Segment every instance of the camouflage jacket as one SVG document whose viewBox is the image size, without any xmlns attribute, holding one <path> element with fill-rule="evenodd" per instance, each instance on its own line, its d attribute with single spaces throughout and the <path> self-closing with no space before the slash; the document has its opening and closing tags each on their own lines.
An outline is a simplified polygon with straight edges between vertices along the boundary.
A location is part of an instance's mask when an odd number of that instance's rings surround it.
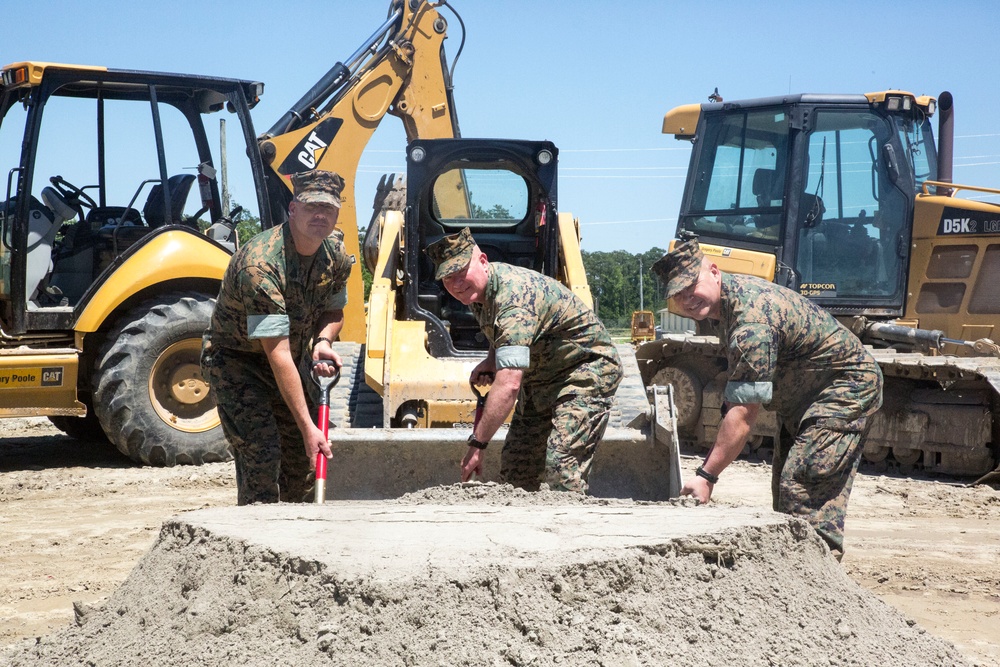
<svg viewBox="0 0 1000 667">
<path fill-rule="evenodd" d="M 342 309 L 346 304 L 346 284 L 351 268 L 351 262 L 338 235 L 327 238 L 313 256 L 305 257 L 296 252 L 288 225 L 284 224 L 259 234 L 241 247 L 231 260 L 224 277 L 208 332 L 212 348 L 219 347 L 240 352 L 262 352 L 259 338 L 288 337 L 293 359 L 300 361 L 325 312 Z"/>
<path fill-rule="evenodd" d="M 723 273 L 722 277 L 720 330 L 728 351 L 729 375 L 724 397 L 731 403 L 764 403 L 796 427 L 804 418 L 817 418 L 832 427 L 850 430 L 853 422 L 874 412 L 881 404 L 882 377 L 876 362 L 857 337 L 811 301 L 788 289 L 753 277 Z"/>
<path fill-rule="evenodd" d="M 622 376 L 621 362 L 608 332 L 592 310 L 567 288 L 557 281 L 534 271 L 494 261 L 489 266 L 489 277 L 482 304 L 472 303 L 472 310 L 481 328 L 496 352 L 497 368 L 523 368 L 522 387 L 533 389 L 552 399 L 573 395 L 608 395 L 614 391 Z"/>
</svg>

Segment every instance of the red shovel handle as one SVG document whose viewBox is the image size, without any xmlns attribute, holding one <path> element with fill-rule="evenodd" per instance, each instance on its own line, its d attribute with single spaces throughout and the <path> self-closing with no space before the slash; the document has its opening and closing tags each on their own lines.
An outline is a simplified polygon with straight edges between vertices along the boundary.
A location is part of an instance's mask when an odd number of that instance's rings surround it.
<svg viewBox="0 0 1000 667">
<path fill-rule="evenodd" d="M 320 405 L 318 411 L 318 425 L 322 433 L 325 440 L 328 439 L 329 425 L 329 405 Z M 316 481 L 322 480 L 325 481 L 327 477 L 327 460 L 322 451 L 318 451 L 316 461 Z"/>
<path fill-rule="evenodd" d="M 313 380 L 320 389 L 320 397 L 317 420 L 317 426 L 321 430 L 324 440 L 328 440 L 329 428 L 329 397 L 330 389 L 339 381 L 340 375 L 339 366 L 335 375 L 330 377 L 318 376 L 313 372 Z M 315 472 L 314 503 L 321 504 L 325 501 L 327 472 L 327 460 L 321 449 L 316 455 Z M 313 361 L 313 369 L 318 364 L 331 362 L 324 360 Z"/>
</svg>

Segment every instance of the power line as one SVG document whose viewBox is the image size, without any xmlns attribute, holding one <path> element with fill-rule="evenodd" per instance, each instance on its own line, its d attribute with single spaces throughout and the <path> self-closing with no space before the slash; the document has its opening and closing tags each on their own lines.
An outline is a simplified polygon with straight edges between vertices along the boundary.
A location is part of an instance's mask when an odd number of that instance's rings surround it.
<svg viewBox="0 0 1000 667">
<path fill-rule="evenodd" d="M 580 226 L 599 226 L 610 225 L 633 224 L 658 223 L 664 223 L 677 222 L 676 218 L 663 219 L 658 219 L 621 220 L 615 221 L 596 221 L 590 222 L 580 221 Z"/>
<path fill-rule="evenodd" d="M 675 166 L 677 167 L 665 166 L 659 167 L 655 166 L 647 167 L 560 167 L 560 171 L 612 171 L 635 170 L 687 170 L 688 166 Z"/>
<path fill-rule="evenodd" d="M 584 149 L 560 149 L 560 153 L 573 153 L 596 152 L 655 152 L 678 151 L 687 151 L 691 150 L 691 146 L 682 146 L 680 147 L 644 148 L 606 148 Z"/>
</svg>

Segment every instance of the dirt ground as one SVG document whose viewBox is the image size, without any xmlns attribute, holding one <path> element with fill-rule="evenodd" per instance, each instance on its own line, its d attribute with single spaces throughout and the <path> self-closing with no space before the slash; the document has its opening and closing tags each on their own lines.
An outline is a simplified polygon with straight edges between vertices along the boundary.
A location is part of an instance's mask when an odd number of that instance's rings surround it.
<svg viewBox="0 0 1000 667">
<path fill-rule="evenodd" d="M 78 442 L 61 435 L 46 419 L 4 420 L 0 448 L 0 588 L 0 646 L 52 632 L 73 622 L 73 602 L 100 603 L 115 591 L 154 542 L 164 520 L 183 511 L 236 503 L 232 464 L 214 464 L 200 467 L 138 468 L 106 444 Z M 856 482 L 847 525 L 847 553 L 842 564 L 849 576 L 931 633 L 953 642 L 972 663 L 1000 666 L 1000 492 L 989 487 L 966 487 L 951 480 L 894 477 L 863 470 Z M 717 505 L 770 506 L 768 465 L 741 461 L 728 468 L 715 492 Z M 699 461 L 690 457 L 684 459 L 685 474 L 691 474 Z"/>
</svg>

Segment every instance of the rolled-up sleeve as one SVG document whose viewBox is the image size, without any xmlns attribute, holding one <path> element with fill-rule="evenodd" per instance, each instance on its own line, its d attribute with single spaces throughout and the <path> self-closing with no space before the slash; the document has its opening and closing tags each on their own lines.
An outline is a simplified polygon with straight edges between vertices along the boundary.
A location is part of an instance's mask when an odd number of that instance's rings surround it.
<svg viewBox="0 0 1000 667">
<path fill-rule="evenodd" d="M 496 365 L 497 369 L 509 368 L 526 369 L 530 368 L 530 348 L 526 346 L 514 345 L 507 345 L 496 349 Z"/>
<path fill-rule="evenodd" d="M 247 324 L 248 338 L 253 339 L 281 337 L 287 337 L 290 333 L 289 318 L 285 315 L 252 315 L 247 317 Z"/>
<path fill-rule="evenodd" d="M 327 311 L 343 310 L 346 306 L 348 302 L 348 294 L 346 284 L 340 290 L 333 293 L 329 301 Z"/>
</svg>

